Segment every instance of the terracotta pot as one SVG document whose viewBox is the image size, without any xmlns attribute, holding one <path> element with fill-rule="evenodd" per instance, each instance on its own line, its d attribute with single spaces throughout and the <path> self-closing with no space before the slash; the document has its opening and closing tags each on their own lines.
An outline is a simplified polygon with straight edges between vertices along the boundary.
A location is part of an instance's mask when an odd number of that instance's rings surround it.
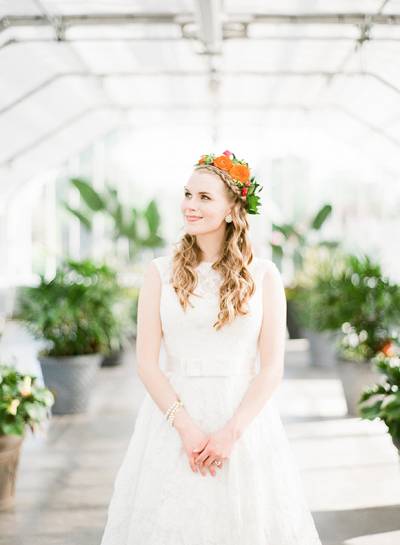
<svg viewBox="0 0 400 545">
<path fill-rule="evenodd" d="M 17 470 L 19 463 L 20 451 L 24 436 L 8 435 L 0 435 L 0 510 L 4 510 L 12 507 L 15 503 L 15 490 Z"/>
</svg>

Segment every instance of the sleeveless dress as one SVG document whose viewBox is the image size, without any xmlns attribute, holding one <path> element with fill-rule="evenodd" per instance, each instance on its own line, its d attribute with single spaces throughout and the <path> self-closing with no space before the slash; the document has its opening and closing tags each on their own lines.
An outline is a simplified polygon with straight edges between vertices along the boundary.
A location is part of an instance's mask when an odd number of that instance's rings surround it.
<svg viewBox="0 0 400 545">
<path fill-rule="evenodd" d="M 146 391 L 136 419 L 133 433 L 126 453 L 116 477 L 101 545 L 321 545 L 303 489 L 299 471 L 280 417 L 273 394 L 235 443 L 229 459 L 225 459 L 222 469 L 216 468 L 216 477 L 194 473 L 191 469 L 177 430 L 168 423 L 163 413 Z M 220 429 L 233 414 L 259 368 L 258 340 L 262 319 L 262 281 L 267 265 L 273 263 L 269 259 L 254 257 L 249 269 L 256 284 L 255 292 L 248 302 L 249 315 L 236 317 L 235 321 L 216 332 L 212 325 L 217 319 L 220 275 L 209 262 L 202 262 L 197 268 L 198 283 L 194 291 L 199 297 L 189 297 L 193 305 L 185 314 L 170 283 L 173 254 L 153 258 L 161 277 L 160 316 L 163 330 L 162 345 L 165 355 L 164 365 L 159 364 L 190 415 L 206 433 Z"/>
</svg>

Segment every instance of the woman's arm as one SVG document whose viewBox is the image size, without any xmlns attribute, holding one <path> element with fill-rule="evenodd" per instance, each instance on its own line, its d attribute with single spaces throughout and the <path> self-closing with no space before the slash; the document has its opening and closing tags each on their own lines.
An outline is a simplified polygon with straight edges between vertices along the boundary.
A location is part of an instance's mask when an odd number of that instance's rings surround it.
<svg viewBox="0 0 400 545">
<path fill-rule="evenodd" d="M 138 302 L 138 312 L 136 350 L 137 373 L 153 400 L 164 414 L 172 404 L 176 401 L 178 397 L 165 374 L 160 368 L 158 364 L 162 334 L 162 328 L 160 316 L 160 306 L 161 282 L 159 273 L 155 264 L 151 262 L 146 269 L 143 283 L 140 290 Z M 174 426 L 179 430 L 191 423 L 191 419 L 184 407 L 180 407 L 175 416 Z"/>
<path fill-rule="evenodd" d="M 224 427 L 230 431 L 234 439 L 238 439 L 242 434 L 244 430 L 265 405 L 275 389 L 280 383 L 283 377 L 284 367 L 284 357 L 286 333 L 286 316 L 287 308 L 284 287 L 279 270 L 273 262 L 269 260 L 263 281 L 263 317 L 259 340 L 260 362 L 260 371 L 253 379 L 233 416 Z"/>
</svg>

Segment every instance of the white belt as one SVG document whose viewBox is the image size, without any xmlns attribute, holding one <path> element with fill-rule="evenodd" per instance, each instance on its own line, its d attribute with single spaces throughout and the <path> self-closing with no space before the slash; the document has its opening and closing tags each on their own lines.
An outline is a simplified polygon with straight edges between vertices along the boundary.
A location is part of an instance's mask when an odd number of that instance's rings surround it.
<svg viewBox="0 0 400 545">
<path fill-rule="evenodd" d="M 245 361 L 227 357 L 190 358 L 172 357 L 167 357 L 166 366 L 166 371 L 180 374 L 188 376 L 229 376 L 254 374 L 255 370 L 255 359 Z"/>
</svg>

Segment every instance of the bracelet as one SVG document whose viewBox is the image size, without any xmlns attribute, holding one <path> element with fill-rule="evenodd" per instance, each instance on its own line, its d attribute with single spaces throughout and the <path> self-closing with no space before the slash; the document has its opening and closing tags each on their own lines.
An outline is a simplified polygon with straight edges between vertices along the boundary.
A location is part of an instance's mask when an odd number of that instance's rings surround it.
<svg viewBox="0 0 400 545">
<path fill-rule="evenodd" d="M 178 400 L 175 401 L 169 408 L 165 414 L 166 418 L 168 419 L 169 416 L 171 412 L 176 406 L 179 401 L 179 397 Z"/>
<path fill-rule="evenodd" d="M 168 410 L 166 414 L 167 421 L 173 426 L 175 415 L 178 409 L 184 405 L 182 401 L 179 398 Z"/>
<path fill-rule="evenodd" d="M 179 408 L 183 407 L 183 403 L 180 401 L 173 410 L 170 415 L 168 419 L 172 427 L 174 425 L 174 421 L 177 410 L 179 410 Z"/>
</svg>

